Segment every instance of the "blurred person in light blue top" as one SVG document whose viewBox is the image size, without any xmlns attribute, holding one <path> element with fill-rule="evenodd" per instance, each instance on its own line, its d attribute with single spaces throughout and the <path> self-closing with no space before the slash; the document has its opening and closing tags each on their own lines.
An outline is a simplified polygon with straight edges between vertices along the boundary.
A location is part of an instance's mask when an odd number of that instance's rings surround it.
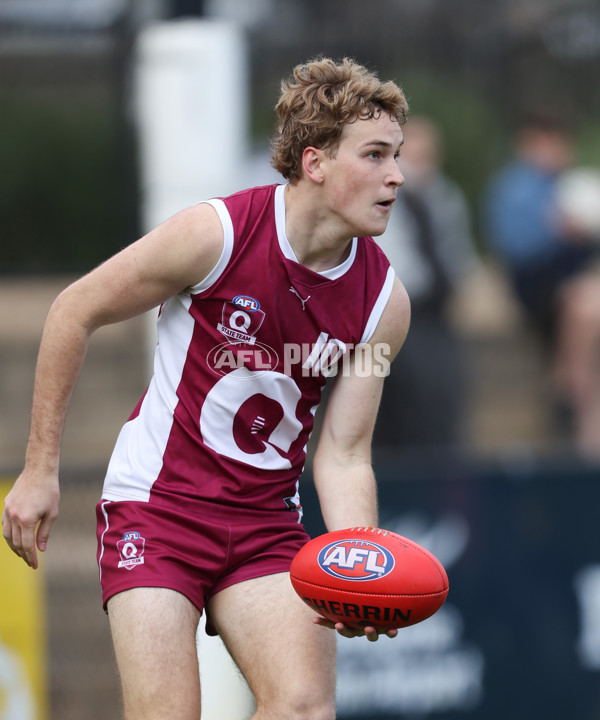
<svg viewBox="0 0 600 720">
<path fill-rule="evenodd" d="M 533 115 L 524 122 L 516 135 L 515 157 L 491 179 L 485 197 L 486 232 L 491 248 L 503 262 L 517 298 L 531 327 L 538 333 L 548 353 L 550 376 L 558 406 L 564 410 L 575 451 L 594 461 L 600 461 L 600 384 L 597 354 L 600 337 L 600 278 L 593 269 L 599 247 L 584 226 L 565 214 L 557 200 L 560 182 L 576 163 L 572 136 L 557 119 Z"/>
<path fill-rule="evenodd" d="M 518 157 L 501 170 L 492 182 L 488 198 L 488 220 L 491 240 L 499 253 L 515 266 L 524 267 L 544 258 L 551 258 L 563 248 L 562 229 L 558 227 L 553 217 L 554 192 L 556 180 L 563 168 L 569 166 L 571 156 L 569 149 L 561 135 L 528 129 L 521 133 L 522 146 Z"/>
<path fill-rule="evenodd" d="M 586 269 L 596 249 L 583 241 L 579 234 L 566 224 L 557 209 L 555 196 L 557 183 L 563 173 L 571 167 L 575 159 L 571 136 L 558 120 L 539 115 L 526 118 L 516 135 L 515 157 L 493 177 L 487 189 L 485 200 L 485 212 L 486 234 L 492 248 L 504 263 L 516 295 L 530 321 L 546 342 L 553 343 L 556 330 L 558 303 L 558 293 L 565 282 Z"/>
</svg>

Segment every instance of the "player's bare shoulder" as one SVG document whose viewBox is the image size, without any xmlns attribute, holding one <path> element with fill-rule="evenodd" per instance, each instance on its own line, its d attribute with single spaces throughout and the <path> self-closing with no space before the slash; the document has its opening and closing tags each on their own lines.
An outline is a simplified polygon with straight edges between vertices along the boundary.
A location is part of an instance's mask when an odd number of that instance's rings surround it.
<svg viewBox="0 0 600 720">
<path fill-rule="evenodd" d="M 217 264 L 223 250 L 224 236 L 221 222 L 215 209 L 208 204 L 203 203 L 183 209 L 167 219 L 106 263 L 104 274 L 125 276 L 128 287 L 137 286 L 150 302 L 159 304 L 171 296 L 204 280 Z"/>
<path fill-rule="evenodd" d="M 181 274 L 185 287 L 195 285 L 201 281 L 210 273 L 217 263 L 223 250 L 224 236 L 223 228 L 217 212 L 210 203 L 200 203 L 184 209 L 169 218 L 142 240 L 155 241 L 168 251 L 163 256 L 167 263 L 173 262 Z M 168 271 L 168 266 L 162 269 Z"/>
</svg>

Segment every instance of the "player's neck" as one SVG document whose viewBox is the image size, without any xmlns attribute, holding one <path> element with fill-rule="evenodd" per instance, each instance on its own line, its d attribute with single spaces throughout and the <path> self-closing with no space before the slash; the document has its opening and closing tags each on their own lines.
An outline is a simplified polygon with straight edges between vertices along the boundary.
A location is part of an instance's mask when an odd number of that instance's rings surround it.
<svg viewBox="0 0 600 720">
<path fill-rule="evenodd" d="M 313 198 L 297 186 L 287 185 L 285 197 L 286 219 L 286 235 L 298 261 L 306 267 L 317 272 L 322 272 L 336 267 L 346 260 L 350 253 L 352 237 L 340 229 L 334 217 L 314 202 Z"/>
</svg>

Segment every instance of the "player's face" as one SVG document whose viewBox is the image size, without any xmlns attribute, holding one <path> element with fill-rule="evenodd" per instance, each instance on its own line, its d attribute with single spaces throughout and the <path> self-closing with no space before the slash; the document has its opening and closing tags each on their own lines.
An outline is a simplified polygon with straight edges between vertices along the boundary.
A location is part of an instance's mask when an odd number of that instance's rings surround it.
<svg viewBox="0 0 600 720">
<path fill-rule="evenodd" d="M 403 135 L 400 124 L 383 111 L 379 117 L 366 120 L 358 120 L 345 126 L 335 156 L 325 162 L 326 172 L 324 186 L 329 210 L 333 212 L 342 223 L 349 236 L 377 236 L 385 231 L 398 188 L 405 182 L 398 165 L 398 159 L 403 139 Z"/>
</svg>

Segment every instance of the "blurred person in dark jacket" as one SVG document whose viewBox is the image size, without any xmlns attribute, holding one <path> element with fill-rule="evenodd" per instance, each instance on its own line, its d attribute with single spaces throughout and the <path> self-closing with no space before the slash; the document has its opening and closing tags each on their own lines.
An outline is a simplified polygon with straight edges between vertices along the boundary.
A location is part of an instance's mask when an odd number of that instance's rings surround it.
<svg viewBox="0 0 600 720">
<path fill-rule="evenodd" d="M 463 191 L 443 171 L 443 144 L 440 129 L 430 117 L 411 115 L 405 127 L 405 141 L 401 154 L 401 166 L 406 182 L 399 194 L 386 232 L 377 240 L 405 285 L 411 301 L 411 328 L 401 354 L 394 363 L 381 404 L 374 439 L 375 444 L 392 448 L 455 447 L 463 442 L 465 376 L 460 338 L 449 316 L 449 307 L 458 286 L 467 275 L 477 267 L 478 261 L 472 238 L 469 210 Z"/>
</svg>

